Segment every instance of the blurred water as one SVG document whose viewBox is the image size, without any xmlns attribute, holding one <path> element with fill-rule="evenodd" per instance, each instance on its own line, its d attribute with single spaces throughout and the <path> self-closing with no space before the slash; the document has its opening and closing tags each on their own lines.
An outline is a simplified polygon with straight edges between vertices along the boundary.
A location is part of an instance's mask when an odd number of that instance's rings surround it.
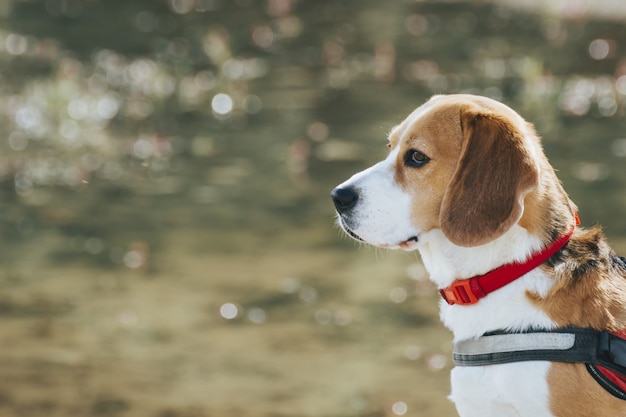
<svg viewBox="0 0 626 417">
<path fill-rule="evenodd" d="M 108 415 L 195 416 L 215 414 L 245 416 L 443 415 L 453 412 L 446 400 L 450 337 L 436 319 L 436 297 L 416 256 L 356 247 L 335 229 L 328 191 L 342 179 L 385 156 L 386 132 L 433 93 L 468 92 L 487 95 L 508 103 L 536 125 L 548 155 L 580 210 L 584 226 L 601 222 L 615 247 L 626 252 L 626 133 L 626 91 L 625 26 L 614 14 L 607 19 L 603 2 L 562 2 L 547 11 L 486 3 L 410 1 L 184 0 L 81 0 L 5 1 L 0 7 L 0 239 L 0 315 L 1 327 L 0 414 L 5 415 Z"/>
</svg>

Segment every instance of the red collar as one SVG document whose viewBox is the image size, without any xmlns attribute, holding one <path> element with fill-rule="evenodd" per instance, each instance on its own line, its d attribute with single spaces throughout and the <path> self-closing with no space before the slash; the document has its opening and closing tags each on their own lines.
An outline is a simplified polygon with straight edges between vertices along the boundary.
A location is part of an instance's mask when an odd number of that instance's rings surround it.
<svg viewBox="0 0 626 417">
<path fill-rule="evenodd" d="M 546 261 L 563 247 L 570 239 L 576 227 L 573 227 L 569 232 L 563 235 L 541 251 L 534 254 L 527 260 L 522 263 L 515 262 L 501 266 L 483 275 L 476 276 L 468 279 L 458 280 L 454 282 L 448 287 L 439 290 L 442 297 L 449 305 L 469 305 L 477 303 L 480 299 L 514 281 L 537 267 Z M 576 225 L 580 225 L 580 221 L 576 212 Z"/>
</svg>

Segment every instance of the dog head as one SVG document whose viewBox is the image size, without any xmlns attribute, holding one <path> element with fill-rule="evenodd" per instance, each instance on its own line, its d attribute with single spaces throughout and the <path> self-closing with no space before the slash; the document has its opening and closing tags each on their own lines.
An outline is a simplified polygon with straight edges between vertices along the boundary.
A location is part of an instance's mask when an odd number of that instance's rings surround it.
<svg viewBox="0 0 626 417">
<path fill-rule="evenodd" d="M 417 109 L 390 132 L 389 139 L 390 151 L 386 159 L 353 176 L 332 191 L 332 197 L 337 211 L 339 224 L 353 238 L 381 247 L 411 250 L 418 249 L 422 235 L 438 228 L 454 244 L 467 247 L 482 245 L 502 235 L 520 220 L 524 212 L 525 196 L 538 187 L 540 172 L 539 160 L 543 154 L 533 128 L 509 107 L 488 98 L 469 95 L 443 95 L 434 97 Z"/>
</svg>

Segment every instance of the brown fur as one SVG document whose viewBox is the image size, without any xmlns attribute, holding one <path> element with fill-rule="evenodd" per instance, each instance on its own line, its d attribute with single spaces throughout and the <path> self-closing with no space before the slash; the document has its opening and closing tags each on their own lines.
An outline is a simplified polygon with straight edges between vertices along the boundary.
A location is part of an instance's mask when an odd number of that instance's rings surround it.
<svg viewBox="0 0 626 417">
<path fill-rule="evenodd" d="M 395 181 L 408 192 L 420 191 L 415 196 L 414 221 L 422 230 L 441 229 L 452 242 L 464 246 L 474 246 L 490 240 L 504 233 L 516 222 L 548 243 L 564 232 L 573 221 L 574 206 L 568 198 L 544 155 L 532 125 L 515 119 L 515 114 L 505 107 L 494 108 L 492 103 L 474 96 L 463 99 L 458 96 L 438 96 L 425 105 L 437 107 L 414 121 L 412 115 L 390 132 L 389 141 L 391 149 L 399 147 L 395 175 Z M 418 170 L 406 169 L 403 159 L 409 149 L 416 149 L 426 154 L 431 160 L 426 166 Z M 526 136 L 519 130 L 525 128 Z"/>
<path fill-rule="evenodd" d="M 412 218 L 424 231 L 439 227 L 452 242 L 465 246 L 479 245 L 500 236 L 516 222 L 548 244 L 566 232 L 574 222 L 575 206 L 568 197 L 544 154 L 534 129 L 506 107 L 499 107 L 478 97 L 462 96 L 438 96 L 426 105 L 438 107 L 415 119 L 410 116 L 390 133 L 390 144 L 393 149 L 400 146 L 394 179 L 407 191 L 420 190 Z M 555 285 L 545 297 L 528 292 L 529 299 L 542 309 L 560 326 L 590 327 L 600 330 L 620 330 L 626 328 L 626 273 L 615 261 L 615 256 L 598 229 L 578 229 L 569 243 L 543 266 L 555 280 Z M 554 363 L 548 376 L 553 414 L 559 417 L 582 416 L 589 417 L 626 416 L 626 402 L 615 398 L 596 383 L 582 364 Z M 418 170 L 406 169 L 402 159 L 410 148 L 426 153 L 432 161 Z"/>
<path fill-rule="evenodd" d="M 536 305 L 544 310 L 560 327 L 573 326 L 616 331 L 626 328 L 626 271 L 619 265 L 613 252 L 605 240 L 599 228 L 587 230 L 581 228 L 577 230 L 574 236 L 564 248 L 550 259 L 544 266 L 555 280 L 554 286 L 545 298 L 533 292 L 526 294 Z M 553 363 L 548 375 L 551 410 L 556 417 L 584 416 L 589 417 L 626 416 L 626 401 L 616 398 L 603 389 L 591 376 L 583 364 Z M 544 223 L 548 231 L 552 225 Z"/>
<path fill-rule="evenodd" d="M 626 328 L 626 273 L 616 262 L 614 253 L 605 240 L 600 229 L 596 228 L 590 230 L 579 229 L 564 249 L 555 255 L 546 266 L 555 280 L 555 284 L 545 299 L 536 294 L 528 294 L 529 298 L 539 307 L 543 309 L 560 327 L 571 326 L 586 327 L 602 330 L 620 331 Z"/>
<path fill-rule="evenodd" d="M 584 364 L 553 363 L 547 379 L 550 387 L 551 403 L 551 411 L 557 417 L 617 417 L 626 415 L 626 401 L 617 398 L 608 393 L 594 380 L 587 370 Z"/>
<path fill-rule="evenodd" d="M 551 242 L 570 227 L 574 222 L 573 213 L 577 211 L 576 207 L 571 201 L 564 190 L 554 170 L 543 153 L 541 152 L 534 157 L 539 168 L 540 176 L 537 187 L 533 192 L 526 195 L 524 213 L 518 224 L 534 235 L 540 236 L 544 242 Z M 527 124 L 527 129 L 540 148 L 539 138 L 531 124 Z"/>
<path fill-rule="evenodd" d="M 462 111 L 461 120 L 464 136 L 462 153 L 455 173 L 449 185 L 442 203 L 440 218 L 442 231 L 452 242 L 464 246 L 474 246 L 486 243 L 501 235 L 520 219 L 523 211 L 523 195 L 538 186 L 538 171 L 527 150 L 522 135 L 507 118 L 491 113 L 486 114 L 472 109 Z"/>
<path fill-rule="evenodd" d="M 420 191 L 415 196 L 414 221 L 422 230 L 441 229 L 452 242 L 464 246 L 474 246 L 498 237 L 519 220 L 520 224 L 529 226 L 540 224 L 539 220 L 545 220 L 550 209 L 533 203 L 533 196 L 527 192 L 538 187 L 539 164 L 548 168 L 540 170 L 542 176 L 555 176 L 549 165 L 543 156 L 532 126 L 524 126 L 530 134 L 530 144 L 513 120 L 514 114 L 504 107 L 494 108 L 492 103 L 473 96 L 466 96 L 465 101 L 459 97 L 437 96 L 428 106 L 437 107 L 415 120 L 412 115 L 390 132 L 389 141 L 391 149 L 399 148 L 395 174 L 395 181 L 408 192 Z M 415 149 L 426 154 L 432 160 L 420 170 L 407 169 L 403 161 L 407 151 Z M 563 231 L 572 220 L 571 208 L 565 203 L 566 208 L 553 214 Z M 520 220 L 523 204 L 530 201 L 531 208 L 524 210 Z M 547 243 L 553 238 L 551 233 L 543 237 Z M 532 207 L 540 207 L 533 212 Z"/>
<path fill-rule="evenodd" d="M 458 107 L 442 107 L 440 111 L 428 113 L 412 124 L 408 123 L 412 116 L 393 130 L 390 136 L 390 143 L 392 148 L 399 147 L 398 158 L 395 165 L 395 181 L 408 192 L 413 194 L 415 203 L 412 216 L 414 223 L 420 225 L 421 230 L 429 230 L 439 227 L 439 215 L 444 192 L 455 169 L 463 138 L 460 124 Z M 406 169 L 403 159 L 408 151 L 412 149 L 416 149 L 426 154 L 431 160 L 428 164 L 418 170 L 414 169 Z"/>
</svg>

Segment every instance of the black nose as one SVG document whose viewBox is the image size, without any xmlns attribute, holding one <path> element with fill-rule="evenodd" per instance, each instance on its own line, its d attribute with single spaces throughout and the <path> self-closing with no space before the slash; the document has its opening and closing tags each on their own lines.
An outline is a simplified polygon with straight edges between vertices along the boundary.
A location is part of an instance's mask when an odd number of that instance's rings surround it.
<svg viewBox="0 0 626 417">
<path fill-rule="evenodd" d="M 355 206 L 358 200 L 358 193 L 356 189 L 351 187 L 346 187 L 344 188 L 338 187 L 332 190 L 331 195 L 332 199 L 337 210 L 340 213 L 346 212 Z"/>
</svg>

